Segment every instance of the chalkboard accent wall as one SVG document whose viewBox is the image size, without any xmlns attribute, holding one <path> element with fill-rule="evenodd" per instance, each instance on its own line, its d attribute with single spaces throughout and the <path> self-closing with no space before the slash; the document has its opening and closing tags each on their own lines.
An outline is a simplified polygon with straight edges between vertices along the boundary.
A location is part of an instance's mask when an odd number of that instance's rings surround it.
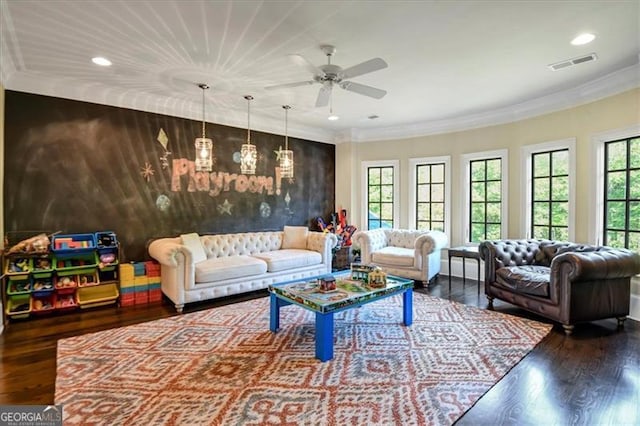
<svg viewBox="0 0 640 426">
<path fill-rule="evenodd" d="M 66 233 L 81 233 L 107 230 L 116 232 L 122 247 L 123 261 L 148 259 L 146 248 L 151 239 L 191 232 L 211 234 L 282 229 L 284 225 L 310 225 L 316 216 L 326 216 L 334 210 L 335 184 L 335 149 L 333 145 L 289 137 L 289 146 L 295 153 L 295 173 L 293 179 L 280 179 L 276 152 L 284 143 L 284 136 L 252 131 L 252 141 L 258 149 L 258 166 L 255 176 L 240 175 L 239 151 L 246 138 L 246 129 L 207 123 L 206 136 L 214 140 L 214 164 L 212 173 L 195 172 L 193 160 L 195 155 L 194 139 L 201 136 L 201 122 L 139 111 L 11 91 L 5 93 L 4 219 L 6 233 L 34 230 L 60 230 Z"/>
</svg>

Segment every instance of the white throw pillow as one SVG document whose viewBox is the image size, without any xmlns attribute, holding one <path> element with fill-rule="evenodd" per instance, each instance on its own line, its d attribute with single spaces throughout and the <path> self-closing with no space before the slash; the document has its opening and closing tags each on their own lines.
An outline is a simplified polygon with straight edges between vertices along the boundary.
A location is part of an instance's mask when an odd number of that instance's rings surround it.
<svg viewBox="0 0 640 426">
<path fill-rule="evenodd" d="M 284 226 L 284 234 L 283 238 L 282 249 L 307 249 L 307 242 L 308 228 L 303 226 Z"/>
<path fill-rule="evenodd" d="M 191 251 L 194 263 L 198 263 L 207 259 L 207 257 L 199 237 L 198 233 L 182 234 L 181 237 L 183 246 L 184 245 Z"/>
</svg>

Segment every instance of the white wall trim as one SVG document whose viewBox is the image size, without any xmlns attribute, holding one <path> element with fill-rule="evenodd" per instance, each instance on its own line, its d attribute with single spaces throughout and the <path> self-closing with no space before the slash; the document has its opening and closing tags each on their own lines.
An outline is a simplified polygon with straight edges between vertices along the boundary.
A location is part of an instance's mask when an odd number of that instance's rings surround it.
<svg viewBox="0 0 640 426">
<path fill-rule="evenodd" d="M 569 182 L 569 220 L 568 235 L 569 241 L 575 241 L 575 214 L 576 184 L 576 137 L 555 141 L 551 141 L 530 145 L 526 145 L 521 148 L 521 169 L 525 172 L 520 175 L 521 191 L 520 190 L 521 202 L 521 223 L 523 227 L 521 230 L 521 234 L 531 239 L 531 223 L 532 219 L 531 190 L 532 155 L 540 152 L 564 149 L 568 149 L 569 153 L 569 162 L 568 166 Z"/>
<path fill-rule="evenodd" d="M 461 176 L 460 185 L 465 188 L 461 192 L 462 200 L 461 198 L 460 220 L 463 225 L 460 229 L 459 241 L 462 241 L 464 245 L 477 245 L 469 242 L 470 232 L 469 226 L 470 216 L 470 187 L 467 183 L 470 179 L 470 169 L 469 165 L 472 160 L 478 160 L 494 158 L 501 158 L 501 171 L 502 175 L 501 196 L 501 216 L 502 220 L 501 227 L 501 232 L 502 238 L 507 238 L 508 232 L 508 159 L 508 149 L 495 150 L 463 154 L 460 158 L 460 164 Z"/>
<path fill-rule="evenodd" d="M 400 126 L 392 126 L 380 128 L 352 129 L 351 136 L 353 142 L 367 142 L 387 140 L 404 139 L 466 130 L 514 122 L 557 111 L 572 108 L 640 87 L 640 64 L 635 64 L 576 87 L 513 105 L 488 111 L 458 117 L 407 124 Z"/>
<path fill-rule="evenodd" d="M 416 170 L 418 165 L 422 165 L 439 164 L 444 163 L 445 167 L 445 173 L 444 177 L 445 181 L 444 193 L 445 201 L 445 209 L 444 213 L 445 227 L 444 233 L 451 236 L 451 156 L 446 156 L 413 158 L 409 158 L 409 169 L 408 173 L 409 191 L 409 203 L 408 220 L 407 224 L 409 229 L 416 229 L 415 223 L 416 221 L 416 188 L 417 184 L 416 179 Z"/>
<path fill-rule="evenodd" d="M 636 321 L 640 321 L 640 295 L 632 294 L 631 293 L 630 308 L 630 312 L 628 317 Z"/>
<path fill-rule="evenodd" d="M 394 169 L 394 203 L 393 207 L 394 223 L 394 227 L 399 227 L 400 221 L 400 184 L 400 165 L 399 160 L 380 160 L 378 161 L 365 161 L 361 162 L 361 192 L 363 196 L 363 203 L 361 209 L 361 225 L 363 230 L 368 229 L 368 197 L 367 172 L 369 167 L 385 167 L 392 166 Z"/>
<path fill-rule="evenodd" d="M 635 124 L 627 127 L 600 132 L 592 135 L 591 140 L 591 162 L 590 187 L 595 189 L 588 195 L 589 215 L 589 227 L 592 231 L 589 237 L 591 244 L 601 245 L 602 241 L 602 237 L 604 226 L 603 222 L 604 200 L 604 146 L 605 142 L 628 138 L 635 136 L 640 135 L 640 124 Z"/>
</svg>

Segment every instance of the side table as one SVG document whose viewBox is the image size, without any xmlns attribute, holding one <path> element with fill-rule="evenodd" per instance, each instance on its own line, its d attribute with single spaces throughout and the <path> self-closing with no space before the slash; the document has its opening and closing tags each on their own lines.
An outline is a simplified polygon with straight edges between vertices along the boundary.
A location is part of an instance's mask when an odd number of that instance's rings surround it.
<svg viewBox="0 0 640 426">
<path fill-rule="evenodd" d="M 449 281 L 449 291 L 451 291 L 451 257 L 458 257 L 462 258 L 462 262 L 463 272 L 462 276 L 463 278 L 463 285 L 465 284 L 466 280 L 465 259 L 473 259 L 477 261 L 478 281 L 478 295 L 480 291 L 480 262 L 481 260 L 478 248 L 477 246 L 462 246 L 460 247 L 455 247 L 447 248 L 448 252 Z"/>
</svg>

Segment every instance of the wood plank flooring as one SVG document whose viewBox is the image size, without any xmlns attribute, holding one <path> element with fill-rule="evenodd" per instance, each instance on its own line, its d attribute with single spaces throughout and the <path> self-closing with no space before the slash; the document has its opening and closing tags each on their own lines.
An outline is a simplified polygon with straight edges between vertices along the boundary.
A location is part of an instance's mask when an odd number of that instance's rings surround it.
<svg viewBox="0 0 640 426">
<path fill-rule="evenodd" d="M 541 343 L 488 392 L 458 421 L 458 425 L 534 425 L 559 424 L 596 425 L 640 425 L 640 323 L 627 319 L 624 330 L 617 330 L 615 319 L 577 325 L 573 336 L 567 338 L 558 324 Z M 0 373 L 0 404 L 52 404 L 54 399 L 56 367 L 56 343 L 58 339 L 177 315 L 167 299 L 160 304 L 121 308 L 107 307 L 27 321 L 7 323 L 0 339 L 2 362 Z M 474 306 L 486 308 L 486 300 L 482 288 L 478 296 L 476 281 L 468 281 L 464 287 L 461 279 L 453 278 L 451 293 L 448 289 L 448 277 L 442 276 L 427 288 L 416 287 L 417 291 Z M 203 303 L 187 305 L 185 313 L 266 296 L 266 290 Z M 494 310 L 544 321 L 540 318 L 507 304 L 496 301 Z"/>
</svg>

